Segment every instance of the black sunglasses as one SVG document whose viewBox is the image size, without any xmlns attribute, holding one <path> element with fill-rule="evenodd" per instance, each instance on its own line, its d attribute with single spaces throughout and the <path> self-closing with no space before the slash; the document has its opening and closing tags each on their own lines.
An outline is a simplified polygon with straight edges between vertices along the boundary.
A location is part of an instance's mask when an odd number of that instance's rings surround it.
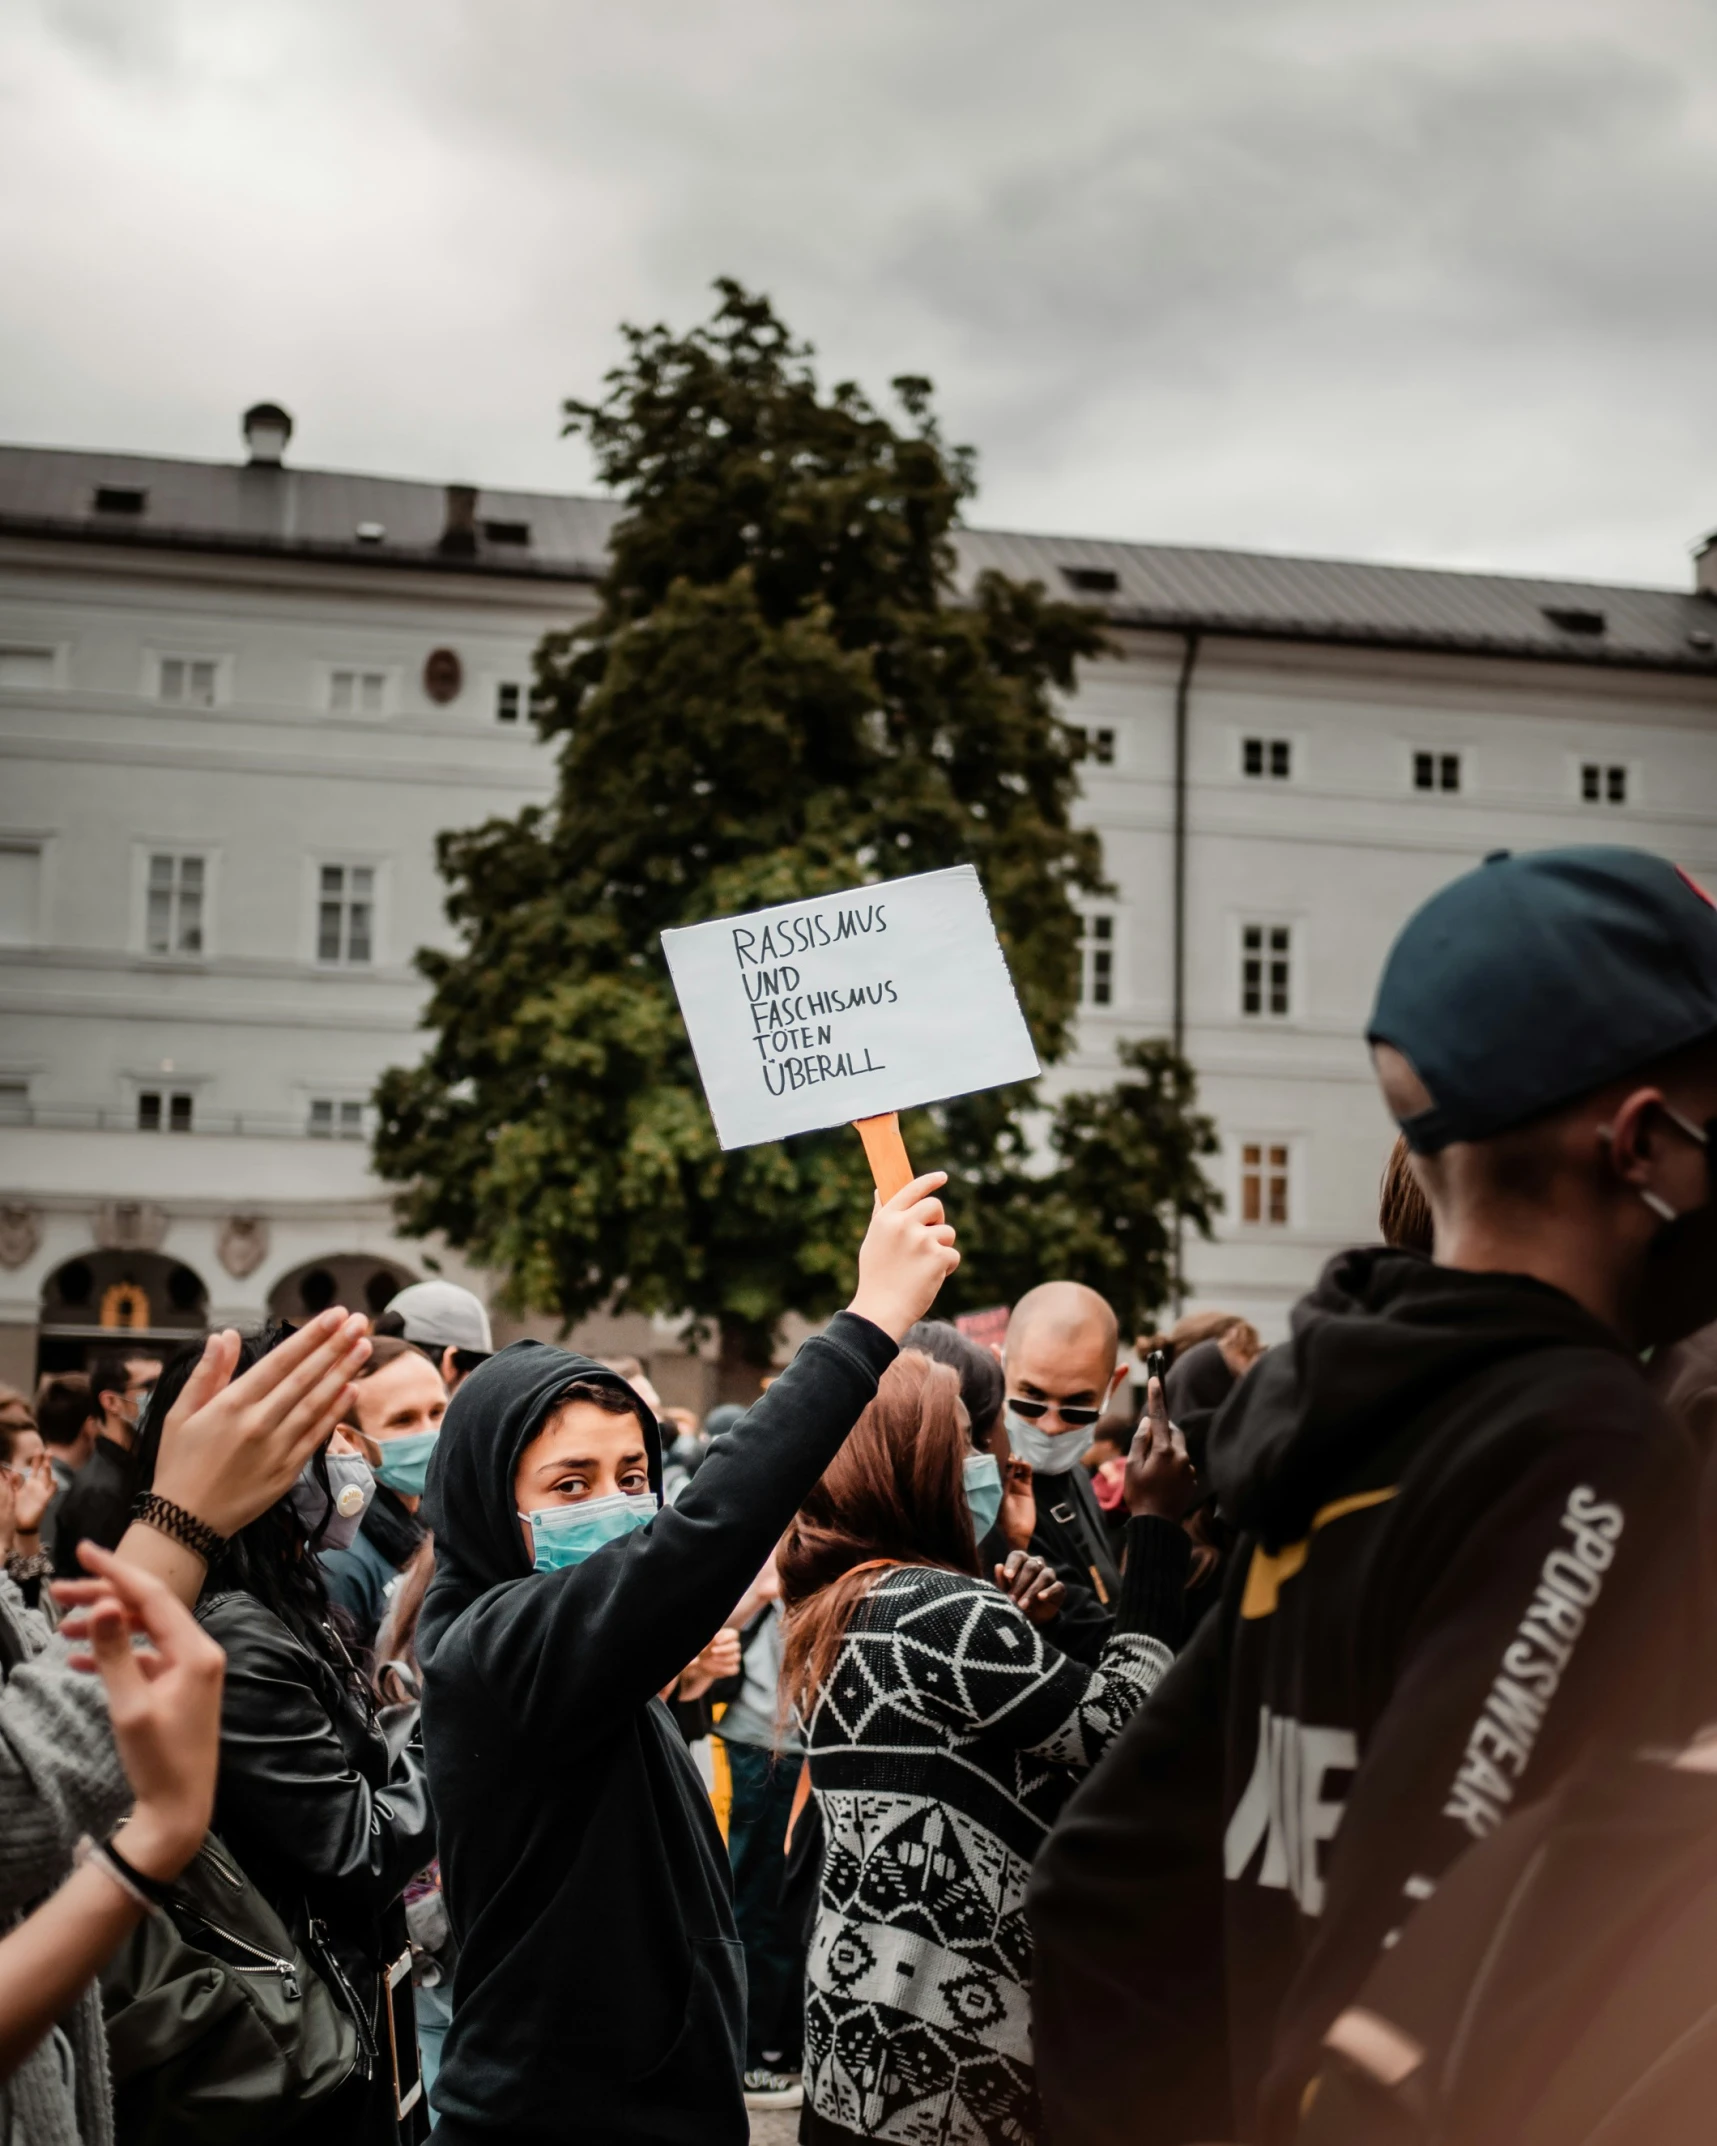
<svg viewBox="0 0 1717 2146">
<path fill-rule="evenodd" d="M 1046 1414 L 1051 1407 L 1057 1407 L 1062 1420 L 1068 1427 L 1082 1427 L 1098 1422 L 1102 1412 L 1099 1407 L 1074 1405 L 1046 1400 L 1023 1399 L 1009 1396 L 1007 1405 L 1023 1419 L 1034 1422 Z"/>
</svg>

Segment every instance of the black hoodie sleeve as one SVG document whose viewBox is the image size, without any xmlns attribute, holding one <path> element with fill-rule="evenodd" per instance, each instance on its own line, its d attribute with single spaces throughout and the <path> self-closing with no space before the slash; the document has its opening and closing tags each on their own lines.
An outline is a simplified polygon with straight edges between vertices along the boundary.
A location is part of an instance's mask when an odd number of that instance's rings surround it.
<svg viewBox="0 0 1717 2146">
<path fill-rule="evenodd" d="M 608 1731 L 616 1714 L 642 1706 L 684 1668 L 709 1639 L 755 1577 L 806 1495 L 839 1449 L 898 1350 L 871 1322 L 844 1311 L 812 1339 L 733 1430 L 717 1439 L 681 1499 L 634 1533 L 609 1544 L 578 1566 L 497 1584 L 469 1606 L 436 1646 L 435 1672 L 479 1689 L 546 1739 L 589 1740 Z"/>
<path fill-rule="evenodd" d="M 1027 1903 L 1034 1943 L 1033 2046 L 1046 2135 L 1060 2146 L 1142 2146 L 1142 2142 L 1231 2137 L 1224 2007 L 1221 1846 L 1224 1748 L 1220 1617 L 1211 1616 L 1069 1803 L 1033 1867 Z"/>
</svg>

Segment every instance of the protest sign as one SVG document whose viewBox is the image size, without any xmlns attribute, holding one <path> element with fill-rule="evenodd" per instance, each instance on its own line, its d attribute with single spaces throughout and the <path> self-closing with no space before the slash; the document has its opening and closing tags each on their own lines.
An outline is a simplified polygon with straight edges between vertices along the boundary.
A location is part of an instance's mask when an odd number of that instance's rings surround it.
<svg viewBox="0 0 1717 2146">
<path fill-rule="evenodd" d="M 881 1188 L 886 1156 L 899 1149 L 896 1177 L 906 1161 L 887 1119 L 902 1109 L 1033 1077 L 1040 1069 L 974 867 L 961 866 L 664 932 L 663 946 L 721 1144 L 727 1150 L 851 1121 L 859 1122 Z"/>
</svg>

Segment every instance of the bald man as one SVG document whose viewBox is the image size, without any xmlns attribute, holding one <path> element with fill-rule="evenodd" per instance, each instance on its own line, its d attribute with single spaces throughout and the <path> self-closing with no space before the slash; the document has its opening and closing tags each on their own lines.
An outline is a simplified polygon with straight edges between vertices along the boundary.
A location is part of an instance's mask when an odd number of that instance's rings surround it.
<svg viewBox="0 0 1717 2146">
<path fill-rule="evenodd" d="M 1062 1652 L 1092 1663 L 1111 1633 L 1121 1574 L 1084 1463 L 1097 1422 L 1126 1379 L 1126 1366 L 1118 1361 L 1118 1327 L 1114 1312 L 1102 1295 L 1079 1283 L 1055 1280 L 1029 1291 L 1012 1309 L 1003 1358 L 1006 1386 L 1003 1421 L 1013 1455 L 1031 1464 L 1037 1519 L 1030 1549 L 1050 1562 L 1068 1590 L 1052 1636 Z M 1124 1489 L 1128 1513 L 1127 1556 L 1139 1522 L 1179 1521 L 1196 1488 L 1181 1447 L 1178 1458 L 1154 1455 L 1147 1435 L 1129 1453 Z M 1154 1543 L 1148 1554 L 1161 1563 L 1163 1546 Z"/>
</svg>

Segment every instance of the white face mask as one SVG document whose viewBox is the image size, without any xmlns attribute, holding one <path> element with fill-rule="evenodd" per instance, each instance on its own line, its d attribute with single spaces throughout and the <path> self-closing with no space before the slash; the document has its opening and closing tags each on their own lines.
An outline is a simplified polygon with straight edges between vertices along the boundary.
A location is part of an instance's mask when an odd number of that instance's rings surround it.
<svg viewBox="0 0 1717 2146">
<path fill-rule="evenodd" d="M 1010 1407 L 1004 1410 L 1004 1420 L 1013 1454 L 1030 1465 L 1035 1472 L 1051 1475 L 1066 1473 L 1079 1465 L 1094 1441 L 1096 1426 L 1071 1427 L 1057 1433 L 1047 1433 L 1021 1417 Z"/>
</svg>

